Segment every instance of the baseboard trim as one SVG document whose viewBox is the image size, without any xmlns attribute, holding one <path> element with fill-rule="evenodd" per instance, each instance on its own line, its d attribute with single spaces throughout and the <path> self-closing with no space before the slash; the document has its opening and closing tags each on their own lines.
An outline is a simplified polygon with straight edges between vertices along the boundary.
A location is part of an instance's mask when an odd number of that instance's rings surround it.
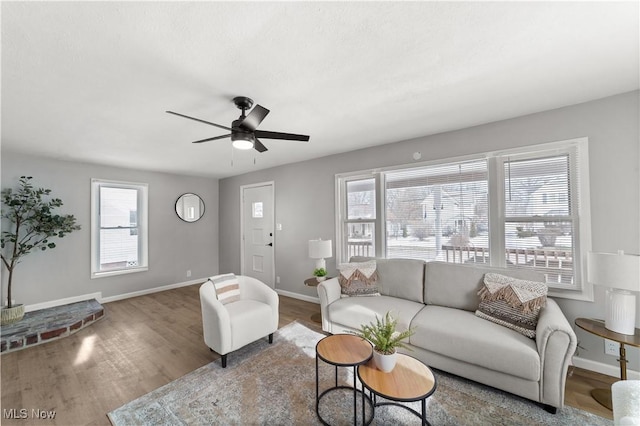
<svg viewBox="0 0 640 426">
<path fill-rule="evenodd" d="M 300 294 L 298 293 L 287 291 L 279 289 L 275 289 L 275 290 L 278 294 L 296 299 L 310 302 L 318 304 L 320 304 L 319 298 Z"/>
<path fill-rule="evenodd" d="M 100 301 L 102 297 L 102 292 L 94 293 L 76 296 L 39 303 L 29 305 L 25 305 L 25 312 L 35 311 L 55 307 L 83 301 L 93 299 Z"/>
<path fill-rule="evenodd" d="M 99 300 L 102 303 L 107 303 L 126 299 L 160 292 L 173 289 L 192 285 L 205 282 L 208 278 L 202 278 L 184 282 L 171 284 L 167 285 L 123 294 L 112 296 L 106 297 Z"/>
<path fill-rule="evenodd" d="M 591 360 L 574 356 L 573 359 L 573 365 L 576 367 L 591 371 L 610 376 L 615 377 L 620 377 L 620 369 L 619 364 L 615 366 L 596 361 Z M 627 369 L 627 379 L 632 380 L 640 380 L 640 371 L 631 370 Z"/>
</svg>

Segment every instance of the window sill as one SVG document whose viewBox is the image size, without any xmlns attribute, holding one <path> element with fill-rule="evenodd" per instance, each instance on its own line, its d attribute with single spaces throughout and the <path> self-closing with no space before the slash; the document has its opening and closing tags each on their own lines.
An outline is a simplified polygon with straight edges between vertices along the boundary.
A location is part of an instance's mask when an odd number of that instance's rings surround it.
<svg viewBox="0 0 640 426">
<path fill-rule="evenodd" d="M 593 288 L 591 285 L 587 285 L 587 288 L 580 290 L 582 291 L 570 290 L 566 290 L 549 288 L 548 293 L 548 297 L 560 298 L 572 300 L 590 302 L 594 302 Z"/>
<path fill-rule="evenodd" d="M 148 271 L 148 267 L 143 267 L 135 268 L 131 268 L 120 270 L 100 272 L 91 272 L 91 279 L 102 278 L 133 273 L 142 272 Z"/>
</svg>

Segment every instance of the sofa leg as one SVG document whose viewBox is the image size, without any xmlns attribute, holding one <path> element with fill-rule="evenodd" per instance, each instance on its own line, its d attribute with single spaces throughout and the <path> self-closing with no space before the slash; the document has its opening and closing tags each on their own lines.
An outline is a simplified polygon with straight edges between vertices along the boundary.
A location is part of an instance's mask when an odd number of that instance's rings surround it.
<svg viewBox="0 0 640 426">
<path fill-rule="evenodd" d="M 226 368 L 227 364 L 227 354 L 223 354 L 225 355 L 221 355 L 221 360 L 222 368 Z"/>
<path fill-rule="evenodd" d="M 271 333 L 270 335 L 269 333 L 268 340 L 269 344 L 272 344 L 273 342 L 273 333 Z"/>
<path fill-rule="evenodd" d="M 552 406 L 547 404 L 543 404 L 543 406 L 544 410 L 550 413 L 555 415 L 557 412 L 557 407 Z"/>
</svg>

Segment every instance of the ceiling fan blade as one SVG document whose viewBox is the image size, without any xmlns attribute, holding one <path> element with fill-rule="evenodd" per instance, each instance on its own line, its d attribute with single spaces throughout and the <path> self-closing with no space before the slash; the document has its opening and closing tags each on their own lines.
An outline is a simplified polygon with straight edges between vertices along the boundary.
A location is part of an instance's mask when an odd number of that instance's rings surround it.
<svg viewBox="0 0 640 426">
<path fill-rule="evenodd" d="M 226 134 L 228 135 L 223 135 L 205 139 L 192 142 L 193 143 L 201 143 L 216 140 L 227 138 L 231 136 L 231 134 Z"/>
<path fill-rule="evenodd" d="M 226 130 L 231 131 L 232 129 L 228 127 L 217 124 L 203 120 L 178 113 L 170 111 L 165 111 L 168 113 L 196 121 L 206 124 L 210 125 Z"/>
<path fill-rule="evenodd" d="M 261 153 L 266 151 L 268 150 L 256 137 L 254 144 L 254 149 Z"/>
<path fill-rule="evenodd" d="M 271 111 L 259 105 L 256 105 L 249 113 L 240 124 L 243 127 L 251 130 L 255 130 L 267 115 Z"/>
<path fill-rule="evenodd" d="M 310 138 L 308 135 L 303 135 L 287 133 L 275 132 L 269 131 L 257 130 L 253 133 L 257 137 L 268 139 L 277 139 L 308 142 Z"/>
</svg>

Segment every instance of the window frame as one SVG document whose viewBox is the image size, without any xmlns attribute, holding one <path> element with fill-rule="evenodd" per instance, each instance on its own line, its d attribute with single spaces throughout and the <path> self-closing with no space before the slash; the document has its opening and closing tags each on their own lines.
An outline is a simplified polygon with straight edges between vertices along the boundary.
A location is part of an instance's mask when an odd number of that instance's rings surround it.
<svg viewBox="0 0 640 426">
<path fill-rule="evenodd" d="M 148 184 L 144 183 L 127 182 L 92 178 L 91 185 L 91 279 L 148 271 Z M 137 215 L 138 259 L 139 265 L 132 267 L 127 267 L 106 271 L 100 271 L 100 233 L 101 229 L 100 212 L 100 188 L 111 188 L 132 189 L 137 191 Z"/>
<path fill-rule="evenodd" d="M 505 236 L 506 211 L 505 204 L 505 180 L 504 165 L 508 158 L 536 158 L 568 154 L 570 170 L 570 193 L 576 195 L 570 201 L 570 212 L 573 224 L 573 242 L 574 282 L 572 286 L 564 285 L 555 286 L 550 281 L 548 294 L 552 296 L 585 301 L 593 301 L 593 286 L 586 281 L 586 256 L 591 247 L 591 233 L 588 138 L 583 137 L 574 139 L 531 145 L 509 149 L 403 165 L 339 174 L 335 175 L 336 213 L 336 263 L 345 262 L 348 254 L 346 229 L 347 221 L 347 199 L 346 182 L 361 179 L 374 178 L 376 193 L 375 246 L 375 257 L 385 257 L 386 249 L 386 212 L 385 173 L 399 171 L 405 169 L 434 166 L 478 160 L 486 160 L 488 177 L 488 217 L 489 231 L 488 240 L 490 265 L 494 267 L 507 267 L 504 254 L 506 245 Z"/>
</svg>

